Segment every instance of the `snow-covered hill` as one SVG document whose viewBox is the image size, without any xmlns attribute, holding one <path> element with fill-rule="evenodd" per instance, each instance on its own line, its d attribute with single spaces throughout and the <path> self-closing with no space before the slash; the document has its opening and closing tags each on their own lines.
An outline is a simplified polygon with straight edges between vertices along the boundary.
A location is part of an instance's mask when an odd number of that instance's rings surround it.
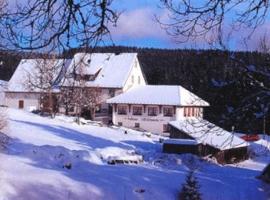
<svg viewBox="0 0 270 200">
<path fill-rule="evenodd" d="M 53 119 L 43 117 L 17 110 L 9 109 L 9 126 L 4 132 L 11 138 L 8 147 L 0 153 L 0 199 L 158 199 L 175 199 L 190 168 L 195 166 L 197 170 L 196 175 L 200 184 L 203 199 L 212 200 L 229 200 L 266 199 L 270 197 L 266 191 L 270 191 L 270 186 L 255 178 L 269 161 L 269 148 L 263 155 L 236 165 L 219 166 L 213 163 L 204 161 L 194 156 L 165 154 L 161 153 L 161 145 L 157 136 L 148 137 L 142 133 L 130 130 L 125 135 L 125 129 L 102 127 L 95 125 L 77 125 L 64 116 Z M 126 165 L 122 164 L 114 165 L 107 164 L 108 158 L 114 156 L 123 157 L 132 155 L 142 155 L 145 161 L 137 165 Z M 258 142 L 253 148 L 259 149 L 261 144 Z"/>
</svg>

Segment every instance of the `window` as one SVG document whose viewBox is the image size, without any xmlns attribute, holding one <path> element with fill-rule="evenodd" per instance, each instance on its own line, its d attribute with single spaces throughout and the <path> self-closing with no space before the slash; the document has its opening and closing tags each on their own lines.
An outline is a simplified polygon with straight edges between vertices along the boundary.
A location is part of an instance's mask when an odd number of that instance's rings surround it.
<svg viewBox="0 0 270 200">
<path fill-rule="evenodd" d="M 201 109 L 200 108 L 192 107 L 185 107 L 184 110 L 184 117 L 198 117 L 202 114 L 200 114 Z"/>
<path fill-rule="evenodd" d="M 139 123 L 135 123 L 135 128 L 140 128 L 140 124 Z"/>
<path fill-rule="evenodd" d="M 127 106 L 118 105 L 118 114 L 121 115 L 126 115 L 127 113 Z"/>
<path fill-rule="evenodd" d="M 189 108 L 184 107 L 184 117 L 187 117 L 188 115 L 187 109 Z"/>
<path fill-rule="evenodd" d="M 122 122 L 118 122 L 118 126 L 122 126 Z"/>
<path fill-rule="evenodd" d="M 167 124 L 163 124 L 163 132 L 169 132 L 169 125 Z"/>
<path fill-rule="evenodd" d="M 199 108 L 198 111 L 199 109 L 199 116 L 197 117 L 202 117 L 203 115 L 203 108 Z"/>
<path fill-rule="evenodd" d="M 148 107 L 148 116 L 157 116 L 157 107 Z"/>
<path fill-rule="evenodd" d="M 164 116 L 172 117 L 173 115 L 173 108 L 169 107 L 165 107 L 164 106 L 163 111 Z"/>
<path fill-rule="evenodd" d="M 23 100 L 19 100 L 19 109 L 23 109 L 24 107 L 24 101 Z"/>
<path fill-rule="evenodd" d="M 133 115 L 142 115 L 142 107 L 140 106 L 133 106 Z"/>
</svg>

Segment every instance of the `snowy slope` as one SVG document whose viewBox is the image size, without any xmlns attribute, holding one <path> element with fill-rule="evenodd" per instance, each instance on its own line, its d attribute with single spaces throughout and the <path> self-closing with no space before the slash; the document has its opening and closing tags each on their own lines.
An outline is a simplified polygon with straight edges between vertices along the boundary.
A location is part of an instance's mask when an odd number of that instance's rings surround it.
<svg viewBox="0 0 270 200">
<path fill-rule="evenodd" d="M 197 170 L 196 175 L 201 186 L 201 191 L 204 199 L 212 200 L 234 199 L 238 200 L 255 199 L 268 199 L 266 191 L 270 191 L 270 187 L 255 178 L 260 172 L 268 161 L 267 156 L 261 157 L 235 165 L 221 166 L 201 160 L 194 156 L 165 154 L 161 153 L 161 146 L 158 142 L 157 136 L 148 137 L 139 132 L 128 130 L 128 134 L 124 134 L 124 129 L 111 128 L 89 125 L 79 126 L 66 120 L 44 118 L 26 112 L 9 109 L 9 126 L 4 132 L 11 138 L 7 149 L 0 153 L 0 199 L 158 199 L 175 199 L 189 169 L 195 166 Z M 145 161 L 138 165 L 108 165 L 106 161 L 107 156 L 123 155 L 132 151 L 143 156 Z M 62 166 L 71 163 L 72 168 L 68 169 Z"/>
</svg>

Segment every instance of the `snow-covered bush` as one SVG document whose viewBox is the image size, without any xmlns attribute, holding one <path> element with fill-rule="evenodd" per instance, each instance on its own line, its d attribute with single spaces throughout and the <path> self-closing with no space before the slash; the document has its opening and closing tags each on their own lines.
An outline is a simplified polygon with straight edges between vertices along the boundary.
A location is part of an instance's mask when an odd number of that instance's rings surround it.
<svg viewBox="0 0 270 200">
<path fill-rule="evenodd" d="M 192 171 L 190 171 L 186 178 L 186 182 L 183 184 L 181 192 L 179 194 L 178 199 L 181 200 L 201 200 L 201 195 L 199 191 L 200 186 L 199 185 L 197 181 L 196 177 L 194 177 L 194 172 Z"/>
</svg>

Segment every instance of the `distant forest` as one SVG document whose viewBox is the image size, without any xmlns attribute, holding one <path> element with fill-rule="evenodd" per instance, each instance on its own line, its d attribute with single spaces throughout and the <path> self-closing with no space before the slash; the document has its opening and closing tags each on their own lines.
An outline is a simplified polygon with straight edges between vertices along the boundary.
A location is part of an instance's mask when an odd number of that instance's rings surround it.
<svg viewBox="0 0 270 200">
<path fill-rule="evenodd" d="M 261 133 L 263 130 L 263 116 L 261 113 L 261 108 L 270 102 L 265 96 L 261 97 L 252 97 L 252 94 L 256 92 L 258 88 L 252 86 L 246 77 L 244 71 L 239 68 L 240 63 L 233 60 L 237 59 L 248 66 L 254 66 L 254 68 L 270 68 L 270 55 L 256 52 L 234 52 L 215 50 L 209 50 L 165 49 L 143 48 L 116 46 L 110 46 L 108 47 L 98 47 L 94 49 L 73 49 L 64 53 L 59 57 L 71 58 L 77 52 L 85 51 L 89 52 L 112 53 L 137 52 L 140 63 L 148 84 L 159 85 L 181 85 L 194 93 L 209 102 L 211 106 L 205 110 L 205 118 L 231 131 L 233 125 L 236 131 L 252 133 Z M 3 52 L 0 55 L 0 79 L 9 80 L 17 66 L 21 58 L 29 57 L 27 53 Z M 269 111 L 267 111 L 266 118 L 266 131 L 270 134 L 270 123 Z M 263 81 L 269 82 L 270 78 Z M 39 54 L 36 55 L 30 57 L 38 57 Z"/>
</svg>

